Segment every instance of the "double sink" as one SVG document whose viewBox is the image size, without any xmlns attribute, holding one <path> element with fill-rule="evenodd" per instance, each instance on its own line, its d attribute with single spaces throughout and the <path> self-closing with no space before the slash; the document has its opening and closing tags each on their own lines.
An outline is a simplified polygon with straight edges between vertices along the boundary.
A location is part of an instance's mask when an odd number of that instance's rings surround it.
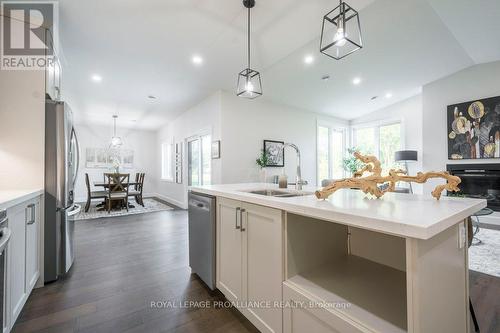
<svg viewBox="0 0 500 333">
<path fill-rule="evenodd" d="M 245 191 L 245 192 L 253 194 L 282 198 L 286 198 L 295 197 L 305 196 L 313 194 L 314 193 L 306 192 L 290 192 L 275 190 L 263 189 L 261 190 Z"/>
</svg>

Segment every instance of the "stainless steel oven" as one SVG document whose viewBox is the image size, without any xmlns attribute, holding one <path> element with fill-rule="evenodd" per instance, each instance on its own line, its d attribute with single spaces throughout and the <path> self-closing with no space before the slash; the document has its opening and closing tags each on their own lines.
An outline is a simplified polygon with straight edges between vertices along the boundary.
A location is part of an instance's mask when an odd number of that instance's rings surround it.
<svg viewBox="0 0 500 333">
<path fill-rule="evenodd" d="M 7 214 L 5 210 L 0 210 L 0 317 L 0 322 L 2 329 L 2 331 L 5 330 L 5 318 L 6 310 L 5 298 L 6 266 L 6 249 L 11 233 L 8 227 L 8 223 Z"/>
</svg>

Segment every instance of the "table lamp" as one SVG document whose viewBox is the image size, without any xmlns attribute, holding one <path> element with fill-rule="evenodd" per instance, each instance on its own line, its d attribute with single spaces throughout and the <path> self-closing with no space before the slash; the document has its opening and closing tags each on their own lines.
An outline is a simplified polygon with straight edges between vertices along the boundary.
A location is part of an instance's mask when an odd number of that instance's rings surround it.
<svg viewBox="0 0 500 333">
<path fill-rule="evenodd" d="M 396 151 L 394 157 L 395 161 L 398 162 L 404 162 L 406 171 L 408 174 L 408 162 L 413 162 L 418 161 L 418 152 L 413 150 L 403 150 L 401 151 Z M 413 191 L 411 181 L 410 184 L 410 193 L 413 194 Z"/>
</svg>

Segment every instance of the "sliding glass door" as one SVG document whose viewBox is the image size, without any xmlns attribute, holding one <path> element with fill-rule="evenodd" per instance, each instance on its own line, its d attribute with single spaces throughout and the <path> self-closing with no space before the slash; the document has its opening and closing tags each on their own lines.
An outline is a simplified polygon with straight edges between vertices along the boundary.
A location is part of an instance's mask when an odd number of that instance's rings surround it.
<svg viewBox="0 0 500 333">
<path fill-rule="evenodd" d="M 205 135 L 203 136 L 198 136 L 190 138 L 187 143 L 188 161 L 188 185 L 190 186 L 211 185 L 211 135 Z"/>
<path fill-rule="evenodd" d="M 343 160 L 345 153 L 345 129 L 331 126 L 327 124 L 319 124 L 317 128 L 317 182 L 318 186 L 321 186 L 322 181 L 328 179 L 340 179 L 344 178 Z"/>
</svg>

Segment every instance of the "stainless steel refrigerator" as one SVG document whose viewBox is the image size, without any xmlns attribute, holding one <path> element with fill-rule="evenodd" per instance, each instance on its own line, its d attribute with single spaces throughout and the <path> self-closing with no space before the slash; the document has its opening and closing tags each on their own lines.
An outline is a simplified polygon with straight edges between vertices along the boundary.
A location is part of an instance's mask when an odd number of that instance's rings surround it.
<svg viewBox="0 0 500 333">
<path fill-rule="evenodd" d="M 81 206 L 74 203 L 74 189 L 78 173 L 80 155 L 78 141 L 73 125 L 73 116 L 71 110 L 65 102 L 47 100 L 45 110 L 46 114 L 45 149 L 45 205 L 44 214 L 45 218 L 44 225 L 44 282 L 54 281 L 68 272 L 73 264 L 75 254 L 74 247 L 74 218 L 81 210 Z"/>
</svg>

